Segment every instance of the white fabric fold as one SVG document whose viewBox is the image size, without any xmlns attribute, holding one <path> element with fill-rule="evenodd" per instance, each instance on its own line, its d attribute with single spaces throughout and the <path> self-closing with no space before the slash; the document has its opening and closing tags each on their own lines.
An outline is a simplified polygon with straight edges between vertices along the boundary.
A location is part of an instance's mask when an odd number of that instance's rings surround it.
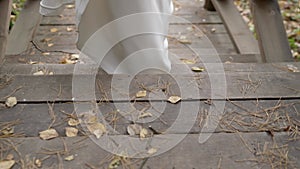
<svg viewBox="0 0 300 169">
<path fill-rule="evenodd" d="M 147 68 L 153 68 L 160 69 L 164 71 L 170 71 L 171 65 L 168 55 L 168 42 L 165 36 L 168 32 L 168 17 L 157 15 L 151 15 L 151 13 L 160 13 L 171 14 L 173 11 L 172 0 L 76 0 L 76 19 L 78 26 L 79 36 L 77 46 L 82 52 L 92 58 L 97 62 L 100 56 L 99 52 L 106 52 L 105 45 L 99 45 L 103 43 L 108 46 L 112 46 L 111 50 L 106 55 L 103 59 L 101 57 L 101 67 L 107 72 L 111 74 L 116 73 L 136 73 Z M 41 0 L 41 14 L 50 14 L 61 8 L 64 4 L 72 2 L 74 0 Z M 106 31 L 105 35 L 101 35 L 99 39 L 92 39 L 103 27 L 109 27 L 110 29 Z M 153 34 L 145 34 L 135 35 L 133 31 L 140 32 L 156 32 Z M 134 36 L 126 37 L 128 33 Z M 111 23 L 116 23 L 112 28 Z M 138 15 L 145 13 L 150 15 Z M 115 45 L 115 40 L 121 40 L 117 42 Z M 121 22 L 125 18 L 126 22 Z"/>
</svg>

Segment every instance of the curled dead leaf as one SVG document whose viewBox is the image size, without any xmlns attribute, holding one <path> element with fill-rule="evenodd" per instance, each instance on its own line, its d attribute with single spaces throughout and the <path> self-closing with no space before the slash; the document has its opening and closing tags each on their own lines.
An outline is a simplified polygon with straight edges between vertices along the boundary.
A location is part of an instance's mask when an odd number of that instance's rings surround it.
<svg viewBox="0 0 300 169">
<path fill-rule="evenodd" d="M 0 169 L 10 169 L 14 166 L 15 162 L 14 160 L 7 160 L 5 161 L 0 161 Z"/>
<path fill-rule="evenodd" d="M 136 97 L 138 98 L 142 98 L 147 96 L 147 91 L 140 91 L 136 93 Z"/>
<path fill-rule="evenodd" d="M 37 167 L 40 168 L 42 167 L 42 161 L 40 159 L 36 159 L 34 162 Z"/>
<path fill-rule="evenodd" d="M 76 119 L 70 118 L 68 121 L 68 125 L 72 127 L 76 126 L 80 124 L 80 121 Z"/>
<path fill-rule="evenodd" d="M 94 123 L 92 124 L 88 124 L 87 127 L 90 132 L 95 135 L 98 140 L 102 135 L 106 133 L 106 127 L 101 123 Z"/>
<path fill-rule="evenodd" d="M 38 72 L 33 73 L 33 75 L 38 76 L 44 75 L 46 74 L 42 71 L 38 71 Z"/>
<path fill-rule="evenodd" d="M 66 132 L 66 136 L 69 137 L 76 137 L 78 133 L 78 129 L 77 129 L 73 127 L 67 127 L 65 128 Z"/>
<path fill-rule="evenodd" d="M 7 98 L 5 103 L 6 107 L 10 108 L 14 107 L 17 103 L 17 98 L 15 97 L 10 97 L 8 98 Z"/>
<path fill-rule="evenodd" d="M 158 150 L 155 148 L 151 148 L 148 150 L 148 154 L 153 155 L 151 154 L 155 154 Z"/>
<path fill-rule="evenodd" d="M 195 72 L 204 72 L 206 70 L 204 68 L 198 67 L 192 67 L 191 70 Z"/>
<path fill-rule="evenodd" d="M 52 33 L 54 33 L 58 31 L 58 29 L 56 28 L 51 28 L 50 31 Z"/>
<path fill-rule="evenodd" d="M 168 101 L 173 104 L 175 104 L 179 102 L 179 100 L 180 102 L 182 98 L 178 96 L 173 96 L 169 97 Z"/>
<path fill-rule="evenodd" d="M 8 127 L 0 130 L 2 131 L 0 133 L 2 133 L 2 134 L 7 136 L 10 135 L 14 134 L 14 127 Z"/>
<path fill-rule="evenodd" d="M 141 129 L 142 131 L 142 126 L 137 124 L 132 124 L 128 126 L 127 127 L 127 131 L 130 136 L 139 135 L 140 135 Z"/>
<path fill-rule="evenodd" d="M 63 159 L 66 161 L 71 161 L 75 159 L 74 155 L 71 155 L 66 157 Z"/>
<path fill-rule="evenodd" d="M 149 134 L 148 130 L 144 128 L 142 128 L 140 132 L 140 138 L 146 138 Z"/>
<path fill-rule="evenodd" d="M 40 138 L 44 140 L 48 140 L 58 137 L 59 135 L 55 129 L 50 129 L 43 131 L 39 132 L 39 134 Z"/>
</svg>

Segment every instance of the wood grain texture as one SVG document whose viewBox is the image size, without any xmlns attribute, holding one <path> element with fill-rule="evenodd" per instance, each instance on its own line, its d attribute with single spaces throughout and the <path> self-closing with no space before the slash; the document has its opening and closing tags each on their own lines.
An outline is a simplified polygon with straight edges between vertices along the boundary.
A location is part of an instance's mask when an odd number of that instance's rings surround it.
<svg viewBox="0 0 300 169">
<path fill-rule="evenodd" d="M 142 102 L 138 101 L 130 103 L 126 102 L 112 103 L 104 102 L 98 105 L 98 112 L 99 117 L 103 116 L 106 123 L 106 128 L 111 128 L 116 131 L 108 130 L 108 133 L 112 135 L 120 135 L 127 134 L 127 126 L 133 123 L 140 124 L 150 132 L 167 133 L 171 134 L 214 133 L 256 132 L 272 132 L 276 133 L 281 132 L 288 131 L 292 132 L 299 123 L 300 117 L 299 113 L 300 109 L 300 99 L 289 99 L 281 100 L 280 98 L 272 100 L 257 100 L 253 99 L 251 100 L 225 101 L 225 105 L 223 113 L 216 113 L 214 107 L 221 101 L 211 101 L 211 106 L 205 101 L 186 101 L 175 105 L 170 103 L 160 102 Z M 68 126 L 67 122 L 70 118 L 69 114 L 73 114 L 74 118 L 85 112 L 81 106 L 91 106 L 94 104 L 75 103 L 67 102 L 65 103 L 52 103 L 46 104 L 38 103 L 34 104 L 28 103 L 27 104 L 21 103 L 12 108 L 0 108 L 0 123 L 19 121 L 14 127 L 14 133 L 23 133 L 25 137 L 38 137 L 40 131 L 46 130 L 50 126 L 56 129 L 61 136 L 64 136 L 64 129 Z M 141 112 L 152 113 L 152 117 L 139 118 Z M 213 122 L 217 122 L 212 130 L 207 130 L 207 126 Z M 51 118 L 50 111 L 55 115 L 55 121 Z M 176 122 L 179 127 L 171 126 Z M 183 120 L 181 115 L 188 117 Z M 83 129 L 78 124 L 78 128 Z M 180 118 L 180 122 L 176 121 Z M 80 135 L 83 136 L 82 132 Z"/>
<path fill-rule="evenodd" d="M 285 62 L 292 61 L 293 59 L 288 41 L 281 14 L 279 5 L 277 0 L 263 0 L 265 1 L 257 0 L 251 0 L 251 7 L 252 13 L 254 20 L 256 32 L 258 37 L 259 45 L 262 57 L 264 62 Z"/>
<path fill-rule="evenodd" d="M 20 54 L 26 51 L 28 48 L 33 38 L 34 33 L 40 21 L 41 17 L 40 13 L 39 15 L 40 1 L 38 0 L 27 0 L 24 7 L 21 12 L 13 28 L 12 29 L 10 34 L 8 38 L 8 41 L 6 54 L 9 55 L 15 55 Z"/>
<path fill-rule="evenodd" d="M 124 166 L 134 168 L 143 168 L 156 169 L 160 168 L 169 169 L 177 169 L 186 168 L 190 169 L 215 168 L 236 168 L 253 169 L 253 165 L 256 168 L 271 168 L 271 165 L 279 164 L 277 160 L 273 160 L 266 162 L 261 161 L 269 159 L 267 155 L 256 155 L 262 152 L 275 152 L 279 147 L 284 146 L 286 149 L 280 148 L 280 151 L 287 152 L 288 160 L 288 164 L 280 164 L 292 168 L 296 168 L 300 165 L 297 147 L 299 147 L 299 142 L 286 142 L 288 135 L 285 133 L 280 133 L 273 138 L 264 133 L 243 133 L 239 134 L 215 134 L 211 135 L 210 139 L 203 144 L 199 144 L 198 139 L 199 135 L 195 134 L 187 135 L 184 140 L 171 150 L 157 156 L 152 157 L 148 159 L 134 159 L 126 158 L 127 163 L 122 163 Z M 59 138 L 48 141 L 43 141 L 38 138 L 13 138 L 9 141 L 4 139 L 0 140 L 0 145 L 6 145 L 7 150 L 2 153 L 14 153 L 16 160 L 20 160 L 19 154 L 24 159 L 26 154 L 28 161 L 34 158 L 43 159 L 43 168 L 58 168 L 62 165 L 64 168 L 85 169 L 92 167 L 102 169 L 108 168 L 109 164 L 114 160 L 113 155 L 101 148 L 91 140 L 84 137 L 77 137 L 73 138 Z M 152 147 L 158 149 L 158 152 L 163 152 L 164 145 L 169 143 L 171 140 L 162 140 L 159 147 Z M 62 160 L 69 155 L 75 155 L 74 160 L 70 161 Z M 50 154 L 50 156 L 44 153 L 48 152 L 57 151 L 61 153 L 59 159 L 57 154 Z M 18 151 L 19 155 L 12 149 L 11 144 L 14 144 Z M 130 144 L 125 138 L 123 144 Z M 19 164 L 16 164 L 13 169 L 18 168 Z M 112 139 L 119 139 L 117 136 Z M 137 150 L 139 152 L 146 150 Z M 65 147 L 68 150 L 65 152 Z M 177 136 L 182 137 L 182 135 Z"/>
<path fill-rule="evenodd" d="M 219 13 L 222 19 L 235 46 L 239 52 L 239 53 L 244 54 L 259 54 L 259 50 L 257 42 L 254 38 L 248 27 L 240 15 L 239 11 L 237 9 L 232 0 L 212 0 L 212 2 Z M 257 58 L 259 62 L 261 62 L 261 58 Z"/>
<path fill-rule="evenodd" d="M 7 43 L 7 39 L 9 26 L 11 11 L 12 0 L 0 0 L 0 64 L 1 66 L 4 60 Z"/>
<path fill-rule="evenodd" d="M 232 72 L 228 71 L 223 74 L 222 70 L 215 70 L 218 72 L 210 73 L 205 72 L 199 73 L 191 72 L 190 68 L 184 66 L 176 69 L 172 76 L 164 74 L 140 74 L 134 77 L 126 75 L 116 75 L 98 74 L 95 82 L 93 73 L 95 70 L 93 68 L 86 70 L 87 75 L 77 74 L 79 75 L 45 75 L 41 76 L 27 75 L 17 75 L 10 78 L 8 83 L 7 77 L 1 79 L 3 84 L 0 91 L 0 97 L 3 102 L 8 95 L 15 95 L 20 102 L 25 101 L 33 102 L 62 101 L 72 101 L 73 97 L 77 97 L 78 101 L 92 101 L 95 94 L 97 100 L 129 101 L 139 90 L 148 90 L 153 92 L 151 96 L 150 100 L 165 100 L 172 95 L 176 95 L 181 96 L 183 100 L 216 99 L 222 99 L 226 98 L 237 99 L 276 98 L 299 98 L 299 93 L 300 73 L 293 73 L 286 69 L 281 72 L 253 72 L 253 70 L 249 72 L 238 72 L 231 68 Z M 167 91 L 166 96 L 162 91 L 167 84 Z M 214 66 L 214 63 L 204 65 L 207 66 Z M 114 78 L 113 87 L 111 82 L 112 78 Z M 226 77 L 226 81 L 219 80 Z M 114 97 L 111 96 L 111 92 L 114 92 Z M 74 93 L 81 94 L 75 96 Z M 77 67 L 77 73 L 80 67 Z M 213 90 L 214 96 L 211 95 Z M 212 90 L 212 83 L 214 87 Z"/>
</svg>

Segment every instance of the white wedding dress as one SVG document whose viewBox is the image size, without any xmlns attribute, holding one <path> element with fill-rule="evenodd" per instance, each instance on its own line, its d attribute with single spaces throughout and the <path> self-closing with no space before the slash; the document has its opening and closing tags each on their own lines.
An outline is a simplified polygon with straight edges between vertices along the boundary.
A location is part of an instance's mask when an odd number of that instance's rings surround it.
<svg viewBox="0 0 300 169">
<path fill-rule="evenodd" d="M 172 0 L 75 0 L 76 7 L 76 19 L 79 32 L 77 46 L 83 53 L 97 62 L 101 61 L 100 65 L 106 72 L 111 74 L 116 73 L 121 73 L 136 74 L 144 69 L 153 68 L 169 72 L 171 68 L 171 64 L 168 55 L 168 43 L 166 37 L 168 30 L 168 19 L 167 15 L 173 12 Z M 51 15 L 63 8 L 64 4 L 73 2 L 74 0 L 42 0 L 41 3 L 40 13 L 44 15 Z M 104 51 L 105 58 L 101 57 Z M 112 48 L 107 52 L 108 46 Z M 157 13 L 165 13 L 162 15 Z M 133 34 L 135 30 L 137 33 Z"/>
</svg>

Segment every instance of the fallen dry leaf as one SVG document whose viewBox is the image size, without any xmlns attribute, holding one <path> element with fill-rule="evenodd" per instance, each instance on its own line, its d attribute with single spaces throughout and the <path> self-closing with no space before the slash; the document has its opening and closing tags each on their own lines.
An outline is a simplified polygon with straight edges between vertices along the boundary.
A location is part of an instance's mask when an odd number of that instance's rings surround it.
<svg viewBox="0 0 300 169">
<path fill-rule="evenodd" d="M 148 154 L 153 155 L 151 154 L 155 154 L 158 150 L 155 148 L 151 148 L 148 150 Z"/>
<path fill-rule="evenodd" d="M 147 96 L 147 91 L 140 91 L 136 93 L 136 97 L 138 98 L 142 98 Z"/>
<path fill-rule="evenodd" d="M 178 40 L 180 43 L 185 44 L 191 44 L 193 43 L 189 40 L 188 40 L 186 36 L 180 36 Z"/>
<path fill-rule="evenodd" d="M 67 31 L 70 32 L 72 32 L 74 29 L 71 27 L 67 27 Z"/>
<path fill-rule="evenodd" d="M 68 121 L 68 125 L 72 127 L 76 126 L 80 124 L 80 121 L 76 119 L 70 118 Z"/>
<path fill-rule="evenodd" d="M 101 123 L 94 123 L 92 124 L 88 124 L 87 127 L 89 131 L 95 135 L 98 140 L 102 135 L 106 133 L 106 127 Z"/>
<path fill-rule="evenodd" d="M 56 28 L 51 28 L 50 31 L 52 33 L 54 33 L 58 31 L 58 29 Z"/>
<path fill-rule="evenodd" d="M 192 67 L 191 70 L 195 72 L 201 72 L 205 71 L 205 69 L 200 67 Z"/>
<path fill-rule="evenodd" d="M 59 135 L 55 129 L 50 129 L 43 131 L 39 132 L 39 134 L 40 138 L 44 140 L 48 140 L 58 137 Z"/>
<path fill-rule="evenodd" d="M 182 58 L 179 60 L 186 64 L 196 64 L 196 61 L 195 60 L 191 60 L 183 58 Z"/>
<path fill-rule="evenodd" d="M 10 135 L 14 134 L 14 127 L 8 127 L 0 130 L 2 131 L 0 133 L 2 133 L 2 134 L 7 136 Z"/>
<path fill-rule="evenodd" d="M 15 162 L 14 160 L 7 160 L 5 161 L 0 161 L 0 169 L 10 169 L 14 166 Z"/>
<path fill-rule="evenodd" d="M 68 156 L 64 158 L 66 162 L 67 161 L 71 161 L 75 159 L 74 156 L 75 155 L 71 155 L 69 156 Z"/>
<path fill-rule="evenodd" d="M 137 124 L 132 124 L 128 126 L 127 127 L 127 131 L 130 136 L 139 135 L 140 135 L 141 129 L 142 131 L 142 126 Z"/>
<path fill-rule="evenodd" d="M 67 127 L 65 128 L 66 132 L 66 136 L 69 137 L 76 137 L 78 133 L 78 129 L 77 129 L 73 127 Z"/>
<path fill-rule="evenodd" d="M 36 159 L 34 162 L 37 167 L 40 168 L 42 167 L 42 161 L 40 159 Z"/>
<path fill-rule="evenodd" d="M 142 128 L 140 132 L 140 138 L 146 138 L 147 137 L 149 133 L 147 129 L 143 128 Z"/>
<path fill-rule="evenodd" d="M 50 47 L 54 46 L 54 43 L 51 43 L 47 44 L 48 47 Z"/>
<path fill-rule="evenodd" d="M 5 160 L 13 160 L 14 159 L 14 155 L 12 154 L 8 154 Z"/>
<path fill-rule="evenodd" d="M 179 102 L 180 100 L 181 102 L 181 97 L 177 96 L 173 96 L 169 97 L 168 101 L 173 104 L 175 104 Z"/>
<path fill-rule="evenodd" d="M 44 75 L 46 74 L 42 71 L 38 71 L 38 72 L 33 73 L 33 75 L 38 76 Z"/>
<path fill-rule="evenodd" d="M 10 108 L 14 107 L 17 103 L 17 98 L 15 97 L 10 97 L 6 99 L 5 105 L 9 108 Z"/>
</svg>

